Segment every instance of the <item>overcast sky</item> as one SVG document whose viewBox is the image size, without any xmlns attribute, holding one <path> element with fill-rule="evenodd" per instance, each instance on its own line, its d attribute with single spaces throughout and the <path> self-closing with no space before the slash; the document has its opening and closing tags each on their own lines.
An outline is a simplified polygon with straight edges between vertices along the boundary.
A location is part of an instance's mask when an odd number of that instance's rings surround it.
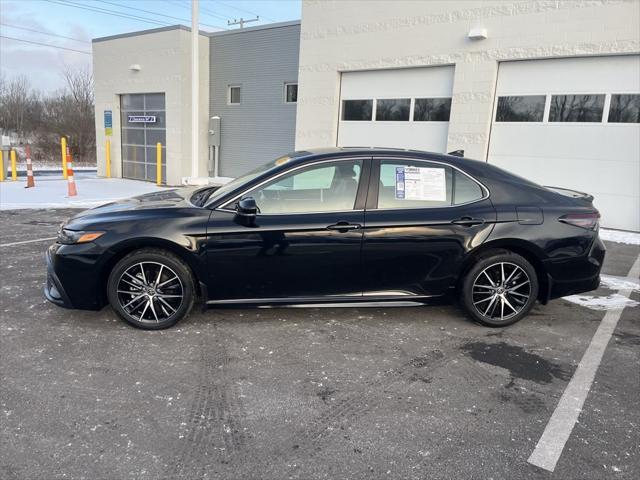
<svg viewBox="0 0 640 480">
<path fill-rule="evenodd" d="M 190 0 L 0 0 L 0 71 L 7 78 L 22 74 L 28 77 L 33 87 L 46 92 L 60 88 L 63 84 L 60 74 L 63 64 L 91 68 L 91 39 L 111 35 L 182 23 L 190 26 Z M 200 0 L 200 29 L 211 31 L 227 29 L 227 20 L 260 16 L 260 22 L 252 22 L 249 26 L 299 19 L 301 12 L 300 0 Z M 66 50 L 21 42 L 13 39 L 20 39 L 70 49 Z"/>
</svg>

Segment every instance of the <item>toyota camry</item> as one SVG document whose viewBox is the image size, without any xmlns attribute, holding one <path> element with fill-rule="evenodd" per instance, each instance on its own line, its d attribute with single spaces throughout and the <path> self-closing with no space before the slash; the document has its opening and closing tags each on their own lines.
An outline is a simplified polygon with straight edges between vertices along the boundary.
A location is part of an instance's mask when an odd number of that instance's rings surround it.
<svg viewBox="0 0 640 480">
<path fill-rule="evenodd" d="M 372 302 L 393 304 L 426 303 L 435 297 L 453 296 L 472 319 L 487 326 L 502 327 L 523 319 L 537 301 L 545 305 L 550 299 L 596 289 L 606 249 L 598 236 L 599 214 L 590 195 L 566 189 L 541 186 L 485 162 L 474 161 L 457 156 L 407 150 L 338 148 L 297 152 L 281 157 L 223 186 L 165 190 L 103 205 L 76 215 L 61 226 L 57 242 L 48 249 L 45 295 L 53 303 L 68 308 L 101 309 L 108 303 L 122 319 L 139 328 L 165 329 L 187 315 L 195 305 L 351 304 Z"/>
</svg>

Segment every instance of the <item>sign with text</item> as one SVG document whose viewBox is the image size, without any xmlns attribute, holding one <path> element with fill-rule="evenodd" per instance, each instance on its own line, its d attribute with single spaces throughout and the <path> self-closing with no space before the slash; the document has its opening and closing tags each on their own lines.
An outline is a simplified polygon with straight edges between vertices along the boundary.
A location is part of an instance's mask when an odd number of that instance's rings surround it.
<svg viewBox="0 0 640 480">
<path fill-rule="evenodd" d="M 395 195 L 396 199 L 428 201 L 446 201 L 446 177 L 444 168 L 433 168 L 411 167 L 396 167 L 396 180 Z"/>
<path fill-rule="evenodd" d="M 111 136 L 112 134 L 112 120 L 113 116 L 111 110 L 105 110 L 104 113 L 104 121 L 105 135 L 107 136 Z"/>
<path fill-rule="evenodd" d="M 128 115 L 128 123 L 156 123 L 156 116 L 154 115 Z"/>
</svg>

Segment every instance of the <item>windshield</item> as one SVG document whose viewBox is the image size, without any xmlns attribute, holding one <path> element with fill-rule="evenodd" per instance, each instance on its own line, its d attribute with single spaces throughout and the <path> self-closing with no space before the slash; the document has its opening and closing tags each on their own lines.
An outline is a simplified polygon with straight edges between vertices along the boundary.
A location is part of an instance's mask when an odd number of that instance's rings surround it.
<svg viewBox="0 0 640 480">
<path fill-rule="evenodd" d="M 273 161 L 271 161 L 253 170 L 248 173 L 233 180 L 212 192 L 211 193 L 205 203 L 209 203 L 217 199 L 221 198 L 228 193 L 248 182 L 256 178 L 271 169 L 284 164 L 290 160 L 291 156 L 283 156 Z"/>
</svg>

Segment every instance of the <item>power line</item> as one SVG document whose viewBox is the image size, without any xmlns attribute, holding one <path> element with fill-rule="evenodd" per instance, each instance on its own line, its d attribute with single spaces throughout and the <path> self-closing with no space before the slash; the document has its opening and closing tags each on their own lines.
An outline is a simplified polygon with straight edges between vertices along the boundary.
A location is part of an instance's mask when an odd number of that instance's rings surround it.
<svg viewBox="0 0 640 480">
<path fill-rule="evenodd" d="M 166 22 L 162 22 L 157 20 L 139 16 L 127 14 L 120 12 L 116 13 L 110 10 L 104 9 L 97 7 L 92 7 L 85 5 L 80 5 L 70 2 L 65 2 L 58 0 L 46 0 L 53 3 L 69 7 L 72 7 L 84 10 L 91 11 L 104 14 L 138 21 L 164 26 L 169 26 L 170 24 Z"/>
<path fill-rule="evenodd" d="M 217 14 L 209 10 L 205 9 L 200 6 L 200 10 L 203 14 L 207 15 L 226 21 L 228 20 L 228 17 L 225 17 Z M 179 6 L 183 8 L 184 9 L 189 10 L 192 9 L 188 6 L 182 3 L 183 0 L 173 0 L 177 6 Z M 173 1 L 171 0 L 164 0 L 167 1 Z"/>
<path fill-rule="evenodd" d="M 88 44 L 92 43 L 89 41 L 71 37 L 56 34 L 38 30 L 12 25 L 0 21 L 0 24 L 12 28 L 32 32 L 46 35 L 51 36 L 62 38 L 79 42 Z"/>
<path fill-rule="evenodd" d="M 93 53 L 86 51 L 63 47 L 50 44 L 32 41 L 7 36 L 3 35 L 0 35 L 0 38 L 3 38 L 20 42 L 37 45 L 64 50 L 91 55 Z"/>
<path fill-rule="evenodd" d="M 266 16 L 262 15 L 259 15 L 258 13 L 241 8 L 231 4 L 229 4 L 222 2 L 216 1 L 215 3 L 229 7 L 239 11 L 242 12 L 258 16 L 265 19 L 270 21 L 275 22 L 275 20 Z"/>
<path fill-rule="evenodd" d="M 151 14 L 153 15 L 160 16 L 183 22 L 189 23 L 191 20 L 182 18 L 154 12 L 134 7 L 124 5 L 104 0 L 96 0 L 102 3 L 107 4 L 119 7 Z M 215 25 L 211 25 L 203 23 L 198 23 L 200 25 L 212 28 L 225 28 Z"/>
</svg>

